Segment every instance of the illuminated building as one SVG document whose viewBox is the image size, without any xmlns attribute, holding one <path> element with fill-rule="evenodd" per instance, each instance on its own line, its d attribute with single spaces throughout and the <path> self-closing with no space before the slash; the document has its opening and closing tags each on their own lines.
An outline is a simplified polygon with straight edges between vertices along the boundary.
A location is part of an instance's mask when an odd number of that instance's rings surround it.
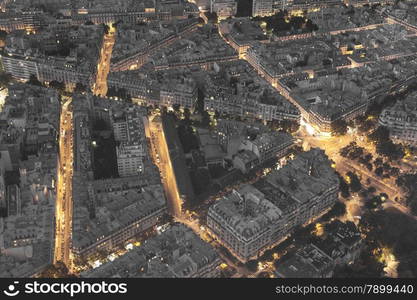
<svg viewBox="0 0 417 300">
<path fill-rule="evenodd" d="M 220 64 L 216 64 L 211 72 L 205 84 L 206 92 L 204 104 L 206 110 L 222 114 L 237 115 L 243 118 L 249 118 L 269 121 L 276 120 L 286 120 L 284 119 L 299 121 L 299 112 L 294 105 L 290 103 L 267 83 L 264 79 L 257 75 L 248 63 L 242 60 Z"/>
<path fill-rule="evenodd" d="M 247 185 L 233 192 L 211 206 L 207 218 L 207 225 L 211 233 L 234 255 L 243 262 L 257 257 L 269 247 L 283 240 L 296 226 L 305 224 L 321 215 L 331 208 L 338 198 L 339 184 L 338 177 L 323 150 L 316 148 L 299 155 L 282 168 L 269 174 L 264 178 L 252 185 Z"/>
<path fill-rule="evenodd" d="M 167 22 L 156 21 L 142 24 L 121 24 L 118 26 L 115 44 L 113 48 L 110 67 L 112 72 L 117 71 L 123 71 L 133 69 L 138 69 L 148 61 L 150 56 L 158 50 L 171 44 L 175 41 L 184 37 L 189 33 L 197 29 L 198 22 L 197 18 Z"/>
<path fill-rule="evenodd" d="M 220 20 L 226 18 L 235 16 L 235 15 L 237 11 L 237 2 L 233 0 L 211 0 L 212 3 L 211 8 L 211 12 L 215 12 Z"/>
<path fill-rule="evenodd" d="M 275 132 L 270 133 L 266 133 L 258 135 L 254 140 L 244 140 L 239 148 L 246 150 L 252 151 L 258 158 L 261 163 L 275 157 L 280 158 L 286 155 L 288 151 L 293 145 L 293 139 L 291 135 L 287 133 Z"/>
<path fill-rule="evenodd" d="M 278 278 L 331 278 L 333 274 L 334 263 L 332 259 L 325 253 L 313 244 L 309 244 L 296 251 L 289 259 L 278 264 L 277 268 L 275 272 Z"/>
<path fill-rule="evenodd" d="M 98 251 L 112 251 L 136 235 L 153 229 L 167 210 L 165 196 L 161 183 L 158 169 L 150 160 L 143 121 L 146 114 L 143 108 L 108 99 L 100 98 L 88 94 L 75 96 L 72 103 L 74 112 L 74 172 L 72 188 L 72 195 L 74 211 L 72 217 L 72 240 L 71 253 L 78 258 L 87 258 Z M 119 145 L 115 146 L 116 160 L 114 168 L 118 171 L 113 178 L 96 179 L 97 173 L 94 162 L 94 145 L 91 134 L 92 126 L 97 119 L 103 120 L 114 134 Z"/>
<path fill-rule="evenodd" d="M 218 277 L 221 261 L 218 255 L 212 246 L 202 240 L 189 228 L 181 224 L 176 224 L 166 230 L 159 235 L 146 240 L 143 244 L 111 262 L 106 263 L 93 270 L 87 271 L 81 274 L 81 277 L 94 278 L 100 278 L 119 277 L 126 278 L 130 277 L 141 278 L 209 278 Z"/>
<path fill-rule="evenodd" d="M 223 38 L 239 53 L 239 57 L 242 58 L 246 53 L 249 47 L 251 47 L 252 43 L 261 42 L 261 43 L 270 41 L 264 32 L 261 27 L 251 20 L 246 18 L 235 18 L 223 20 L 219 25 L 219 31 Z"/>
<path fill-rule="evenodd" d="M 273 8 L 273 6 L 274 0 L 253 0 L 252 12 L 252 16 L 256 17 L 257 16 L 265 16 L 272 15 L 274 11 Z"/>
<path fill-rule="evenodd" d="M 57 31 L 58 27 L 51 27 L 34 34 L 27 34 L 23 31 L 15 31 L 7 35 L 5 51 L 0 57 L 2 61 L 5 71 L 14 77 L 21 80 L 28 80 L 32 74 L 41 82 L 45 81 L 49 82 L 53 80 L 67 84 L 74 84 L 78 82 L 89 85 L 94 81 L 97 71 L 96 69 L 103 37 L 103 28 L 100 26 L 82 26 L 73 27 L 63 34 Z M 67 48 L 71 43 L 75 46 L 71 50 Z M 68 46 L 62 47 L 66 43 Z M 57 53 L 52 56 L 51 53 Z"/>
<path fill-rule="evenodd" d="M 379 124 L 388 128 L 390 132 L 390 137 L 396 142 L 412 145 L 417 145 L 417 106 L 415 102 L 416 96 L 417 98 L 417 93 L 413 93 L 404 100 L 399 100 L 391 107 L 384 109 L 380 115 L 379 120 Z"/>
</svg>

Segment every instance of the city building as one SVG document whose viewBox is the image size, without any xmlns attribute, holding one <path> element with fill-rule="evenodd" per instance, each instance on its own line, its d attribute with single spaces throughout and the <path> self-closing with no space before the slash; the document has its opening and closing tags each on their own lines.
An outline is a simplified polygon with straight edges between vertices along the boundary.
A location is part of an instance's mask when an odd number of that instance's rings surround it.
<svg viewBox="0 0 417 300">
<path fill-rule="evenodd" d="M 57 135 L 59 131 L 60 101 L 55 90 L 18 83 L 9 86 L 9 93 L 5 100 L 4 108 L 0 113 L 0 120 L 7 120 L 7 126 L 0 128 L 0 143 L 2 148 L 0 163 L 0 204 L 3 210 L 0 219 L 0 277 L 29 277 L 34 276 L 51 264 L 53 260 L 54 238 L 54 205 L 56 200 L 57 148 Z M 4 202 L 8 208 L 4 211 Z"/>
<path fill-rule="evenodd" d="M 81 274 L 82 277 L 91 278 L 110 278 L 108 277 L 129 278 L 136 277 L 143 278 L 209 278 L 218 277 L 221 260 L 213 247 L 202 240 L 189 228 L 182 224 L 177 223 L 158 235 L 143 242 L 143 244 L 111 262 L 106 263 L 93 270 L 87 271 Z"/>
<path fill-rule="evenodd" d="M 250 46 L 254 43 L 266 43 L 270 41 L 267 36 L 261 27 L 255 22 L 247 18 L 233 18 L 221 21 L 219 25 L 219 31 L 222 36 L 238 53 L 240 58 L 243 58 L 247 51 Z"/>
<path fill-rule="evenodd" d="M 90 86 L 96 78 L 97 66 L 104 33 L 103 26 L 87 25 L 81 25 L 72 27 L 65 31 L 61 31 L 56 27 L 48 27 L 38 32 L 31 34 L 23 30 L 14 31 L 7 35 L 5 50 L 0 56 L 5 72 L 10 74 L 15 78 L 21 80 L 28 80 L 31 76 L 35 76 L 39 81 L 44 82 L 56 81 L 71 84 L 81 83 Z"/>
<path fill-rule="evenodd" d="M 89 94 L 74 96 L 73 101 L 74 157 L 74 171 L 72 187 L 73 208 L 72 219 L 72 238 L 71 253 L 77 259 L 83 260 L 87 259 L 99 251 L 111 252 L 133 237 L 153 230 L 167 210 L 165 197 L 157 168 L 151 161 L 145 133 L 144 119 L 147 113 L 142 107 L 118 101 L 96 97 Z M 94 145 L 92 138 L 92 126 L 96 120 L 103 120 L 114 136 L 116 162 L 108 161 L 114 164 L 118 174 L 113 174 L 112 178 L 100 178 L 95 166 Z"/>
<path fill-rule="evenodd" d="M 7 197 L 7 216 L 11 216 L 16 215 L 18 216 L 21 215 L 22 207 L 22 202 L 20 191 L 20 187 L 16 184 L 12 185 L 7 186 L 7 193 L 6 191 Z"/>
<path fill-rule="evenodd" d="M 152 87 L 159 87 L 159 97 L 160 103 L 153 103 L 168 107 L 172 107 L 178 105 L 183 108 L 194 109 L 197 101 L 198 86 L 195 78 L 193 78 L 193 73 L 183 69 L 177 70 L 173 70 L 163 71 L 158 74 L 157 75 L 156 81 L 152 82 Z M 152 90 L 155 92 L 155 89 Z"/>
<path fill-rule="evenodd" d="M 252 12 L 252 16 L 256 17 L 257 16 L 265 16 L 272 15 L 274 12 L 273 6 L 274 2 L 274 0 L 253 0 Z"/>
<path fill-rule="evenodd" d="M 326 233 L 326 237 L 318 242 L 315 242 L 314 245 L 333 259 L 335 265 L 348 265 L 353 263 L 359 256 L 362 250 L 363 242 L 360 232 L 353 222 L 348 221 L 344 223 L 338 220 L 333 220 L 331 225 L 327 226 L 328 230 Z"/>
<path fill-rule="evenodd" d="M 268 131 L 268 128 L 260 122 L 253 122 L 245 121 L 247 122 L 225 119 L 218 119 L 214 131 L 217 137 L 217 140 L 223 150 L 229 154 L 229 156 L 234 154 L 238 151 L 242 141 L 252 136 L 256 136 L 263 133 Z"/>
<path fill-rule="evenodd" d="M 75 189 L 72 234 L 72 254 L 77 258 L 86 259 L 98 251 L 110 252 L 116 249 L 130 239 L 147 231 L 152 230 L 166 212 L 166 204 L 163 190 L 160 184 L 153 184 L 144 178 L 140 180 L 136 177 L 125 177 L 111 180 L 99 180 L 89 183 L 87 187 Z M 83 184 L 80 177 L 74 177 L 74 186 Z"/>
<path fill-rule="evenodd" d="M 98 0 L 92 1 L 76 0 L 72 7 L 71 14 L 74 23 L 78 24 L 82 24 L 88 21 L 94 22 L 95 24 L 108 23 L 114 23 L 122 21 L 124 23 L 134 23 L 153 20 L 185 19 L 191 16 L 195 17 L 198 16 L 199 11 L 196 5 L 187 1 L 172 1 L 158 0 L 154 1 L 150 0 L 143 1 L 127 0 Z"/>
<path fill-rule="evenodd" d="M 143 121 L 143 116 L 140 111 L 133 109 L 128 109 L 125 111 L 115 111 L 112 117 L 115 140 L 121 142 L 116 148 L 117 163 L 119 176 L 124 177 L 133 176 L 144 173 L 144 159 L 148 154 L 147 150 L 145 133 Z"/>
<path fill-rule="evenodd" d="M 1 164 L 0 163 L 0 216 L 6 216 L 8 212 L 7 211 L 7 204 L 8 200 L 6 198 L 6 187 L 4 177 L 4 170 Z M 1 159 L 0 162 L 1 163 Z"/>
<path fill-rule="evenodd" d="M 321 149 L 315 148 L 307 152 L 301 153 L 296 158 L 280 169 L 272 172 L 264 178 L 251 185 L 246 185 L 226 196 L 212 205 L 207 216 L 207 225 L 209 230 L 221 244 L 240 260 L 244 262 L 260 256 L 263 251 L 284 239 L 297 226 L 310 222 L 328 210 L 338 200 L 339 183 L 338 176 L 332 167 L 330 161 Z"/>
<path fill-rule="evenodd" d="M 179 69 L 174 69 L 157 71 L 144 69 L 115 72 L 110 73 L 108 79 L 108 85 L 110 89 L 118 92 L 123 91 L 127 94 L 132 97 L 134 102 L 140 104 L 148 106 L 153 105 L 173 108 L 176 104 L 183 108 L 194 109 L 197 100 L 198 86 L 198 80 L 195 78 L 199 70 L 195 72 L 187 68 L 181 68 Z"/>
<path fill-rule="evenodd" d="M 316 77 L 300 81 L 294 82 L 289 97 L 300 110 L 304 121 L 316 132 L 320 134 L 330 134 L 332 130 L 332 124 L 338 120 L 343 120 L 347 122 L 365 113 L 369 102 L 369 98 L 365 90 L 362 90 L 355 82 L 350 80 L 347 76 L 340 76 L 336 73 L 330 74 L 326 72 L 324 73 L 318 73 Z"/>
<path fill-rule="evenodd" d="M 293 144 L 293 139 L 291 135 L 287 133 L 279 132 L 269 132 L 258 135 L 255 139 L 251 140 L 251 139 L 244 140 L 241 144 L 240 149 L 247 150 L 253 152 L 258 158 L 261 164 L 262 163 L 273 158 L 280 158 L 286 155 Z"/>
<path fill-rule="evenodd" d="M 233 157 L 233 167 L 239 170 L 243 173 L 245 174 L 249 172 L 260 164 L 260 161 L 258 157 L 254 152 L 247 150 L 239 150 Z"/>
<path fill-rule="evenodd" d="M 310 73 L 315 70 L 320 70 L 326 67 L 327 62 L 326 59 L 331 58 L 333 67 L 342 66 L 347 66 L 351 64 L 347 58 L 339 54 L 337 49 L 329 40 L 324 37 L 320 36 L 302 39 L 280 41 L 268 43 L 261 43 L 254 45 L 247 50 L 246 59 L 259 74 L 274 87 L 278 87 L 278 82 L 280 78 L 300 73 Z"/>
<path fill-rule="evenodd" d="M 158 50 L 171 44 L 175 41 L 184 37 L 191 32 L 197 29 L 198 21 L 197 17 L 192 19 L 178 20 L 167 22 L 155 21 L 147 23 L 132 24 L 128 23 L 123 23 L 118 25 L 115 43 L 113 49 L 111 59 L 111 71 L 122 71 L 135 69 L 139 68 L 147 62 L 150 56 Z"/>
<path fill-rule="evenodd" d="M 25 9 L 18 12 L 11 11 L 5 12 L 0 12 L 0 30 L 3 30 L 7 32 L 11 32 L 15 30 L 24 30 L 28 32 L 37 31 L 43 24 L 45 22 L 44 17 L 44 11 L 37 9 Z"/>
<path fill-rule="evenodd" d="M 275 273 L 278 278 L 328 278 L 332 277 L 333 273 L 334 264 L 332 259 L 328 255 L 312 244 L 310 244 L 298 250 L 297 249 L 296 253 L 286 260 L 278 264 Z"/>
<path fill-rule="evenodd" d="M 302 247 L 298 249 L 293 253 L 288 254 L 280 259 L 277 263 L 275 273 L 278 278 L 327 278 L 332 277 L 333 271 L 336 266 L 350 265 L 358 258 L 362 250 L 363 242 L 360 232 L 353 222 L 348 221 L 344 223 L 339 220 L 334 220 L 326 225 L 326 231 L 313 243 Z"/>
<path fill-rule="evenodd" d="M 267 121 L 288 119 L 298 121 L 300 116 L 299 112 L 295 106 L 290 103 L 267 83 L 264 79 L 257 75 L 251 66 L 246 62 L 242 60 L 220 64 L 216 64 L 213 69 L 209 74 L 209 78 L 206 80 L 205 87 L 206 92 L 204 102 L 205 109 L 212 112 L 217 112 L 221 114 L 238 116 L 242 118 L 249 118 Z"/>
<path fill-rule="evenodd" d="M 217 14 L 219 20 L 235 16 L 235 15 L 237 11 L 237 2 L 233 0 L 211 0 L 211 12 Z"/>
<path fill-rule="evenodd" d="M 236 51 L 222 39 L 218 32 L 217 28 L 210 24 L 206 24 L 191 33 L 184 38 L 176 41 L 167 47 L 161 49 L 151 56 L 150 60 L 156 70 L 166 70 L 176 68 L 199 66 L 205 69 L 210 69 L 214 63 L 233 61 L 238 59 L 238 55 Z"/>
<path fill-rule="evenodd" d="M 390 137 L 396 142 L 414 146 L 417 145 L 417 108 L 416 101 L 417 93 L 414 92 L 408 96 L 403 100 L 398 100 L 394 105 L 383 110 L 379 118 L 379 124 L 388 128 L 390 132 Z"/>
<path fill-rule="evenodd" d="M 338 7 L 321 8 L 323 9 L 308 12 L 306 17 L 318 26 L 318 32 L 329 32 L 332 34 L 337 34 L 348 31 L 358 31 L 368 29 L 373 29 L 385 23 L 384 17 L 377 11 L 369 7 L 357 7 L 353 8 L 352 6 L 336 6 Z"/>
</svg>

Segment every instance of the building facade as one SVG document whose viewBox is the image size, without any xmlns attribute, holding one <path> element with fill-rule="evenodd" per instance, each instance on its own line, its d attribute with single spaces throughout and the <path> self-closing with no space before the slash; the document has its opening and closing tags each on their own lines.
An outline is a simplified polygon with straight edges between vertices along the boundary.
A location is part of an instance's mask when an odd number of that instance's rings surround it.
<svg viewBox="0 0 417 300">
<path fill-rule="evenodd" d="M 242 262 L 258 257 L 263 251 L 286 238 L 297 225 L 302 225 L 310 222 L 330 209 L 338 198 L 339 184 L 338 176 L 332 167 L 330 161 L 321 149 L 316 148 L 302 154 L 282 168 L 269 174 L 269 175 L 252 185 L 248 185 L 230 194 L 210 207 L 207 219 L 207 227 L 217 240 Z"/>
</svg>

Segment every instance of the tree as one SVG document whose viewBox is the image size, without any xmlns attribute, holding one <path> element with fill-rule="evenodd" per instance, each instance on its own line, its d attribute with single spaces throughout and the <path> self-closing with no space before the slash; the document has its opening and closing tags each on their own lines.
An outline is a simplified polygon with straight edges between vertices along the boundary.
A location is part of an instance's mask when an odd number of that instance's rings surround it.
<svg viewBox="0 0 417 300">
<path fill-rule="evenodd" d="M 247 269 L 251 272 L 256 272 L 258 268 L 258 261 L 256 260 L 249 260 L 245 265 Z"/>
<path fill-rule="evenodd" d="M 377 167 L 374 172 L 375 172 L 376 175 L 380 177 L 382 177 L 384 171 L 383 167 Z"/>
<path fill-rule="evenodd" d="M 4 41 L 3 42 L 5 41 L 7 36 L 7 32 L 3 30 L 0 30 L 0 41 Z"/>
<path fill-rule="evenodd" d="M 408 262 L 410 257 L 417 258 L 417 241 L 416 236 L 417 228 L 417 224 L 414 219 L 404 216 L 404 214 L 396 210 L 378 210 L 376 211 L 367 211 L 362 217 L 359 223 L 359 229 L 366 237 L 367 244 L 373 249 L 387 248 L 392 249 L 392 252 L 399 262 L 400 266 L 404 263 Z M 397 270 L 402 271 L 409 268 L 404 265 Z M 415 269 L 411 272 L 417 273 Z M 398 277 L 401 277 L 401 272 Z"/>
<path fill-rule="evenodd" d="M 74 89 L 74 92 L 79 93 L 83 93 L 87 91 L 85 90 L 87 90 L 85 85 L 79 82 L 77 82 Z"/>
<path fill-rule="evenodd" d="M 197 112 L 202 115 L 204 111 L 204 96 L 205 98 L 204 91 L 202 89 L 198 88 L 197 93 L 197 100 L 195 109 L 196 111 Z"/>
<path fill-rule="evenodd" d="M 412 174 L 412 173 L 401 174 L 396 180 L 396 183 L 398 187 L 402 189 L 405 193 L 406 197 L 405 201 L 406 205 L 410 207 L 411 211 L 414 215 L 417 215 L 417 191 L 416 187 L 417 177 L 417 173 Z"/>
<path fill-rule="evenodd" d="M 208 170 L 204 168 L 199 168 L 191 171 L 190 174 L 191 180 L 195 194 L 198 195 L 204 192 L 210 184 L 210 175 Z"/>
<path fill-rule="evenodd" d="M 341 136 L 346 134 L 348 129 L 347 124 L 347 122 L 341 119 L 340 119 L 333 122 L 332 121 L 331 127 L 331 131 L 333 136 Z"/>
<path fill-rule="evenodd" d="M 184 113 L 183 111 L 184 119 L 187 123 L 190 123 L 191 113 L 189 109 L 188 108 L 184 108 Z"/>
<path fill-rule="evenodd" d="M 172 107 L 175 113 L 178 114 L 180 111 L 180 105 L 178 104 L 174 104 Z"/>
<path fill-rule="evenodd" d="M 106 35 L 108 34 L 110 29 L 109 25 L 105 24 L 103 24 L 104 32 Z"/>
<path fill-rule="evenodd" d="M 342 197 L 347 198 L 350 196 L 349 187 L 348 183 L 345 180 L 338 172 L 339 182 L 339 187 Z"/>
<path fill-rule="evenodd" d="M 49 83 L 49 87 L 53 88 L 57 90 L 61 93 L 65 91 L 66 85 L 65 87 L 65 83 L 54 80 L 50 82 Z"/>
<path fill-rule="evenodd" d="M 99 119 L 95 120 L 95 121 L 93 125 L 93 130 L 98 131 L 102 131 L 109 130 L 109 126 L 108 125 L 104 119 Z"/>
<path fill-rule="evenodd" d="M 214 117 L 217 121 L 221 116 L 221 115 L 219 111 L 217 110 L 215 110 L 215 114 Z"/>
<path fill-rule="evenodd" d="M 198 139 L 197 137 L 194 133 L 193 129 L 190 125 L 185 122 L 181 122 L 177 128 L 178 134 L 178 136 L 183 147 L 184 153 L 189 153 L 191 150 L 200 148 L 199 147 Z"/>
<path fill-rule="evenodd" d="M 332 208 L 324 215 L 321 218 L 322 221 L 329 221 L 330 219 L 340 217 L 346 214 L 346 206 L 343 202 L 339 201 L 336 201 Z"/>
<path fill-rule="evenodd" d="M 280 122 L 281 128 L 282 126 L 283 131 L 290 133 L 292 133 L 296 132 L 299 128 L 300 125 L 298 121 L 292 120 L 283 120 Z"/>
<path fill-rule="evenodd" d="M 365 201 L 365 205 L 364 203 L 365 208 L 369 209 L 370 210 L 380 208 L 382 205 L 382 201 L 380 196 L 374 196 L 369 198 L 369 196 Z"/>
<path fill-rule="evenodd" d="M 346 175 L 349 179 L 349 183 L 350 189 L 352 192 L 356 193 L 360 191 L 362 187 L 361 183 L 357 175 L 350 171 L 346 173 Z"/>
<path fill-rule="evenodd" d="M 402 145 L 398 144 L 394 144 L 389 138 L 389 140 L 378 143 L 376 149 L 378 154 L 385 156 L 389 159 L 392 160 L 398 160 L 403 158 L 405 154 Z"/>
<path fill-rule="evenodd" d="M 0 75 L 0 87 L 2 88 L 7 87 L 11 80 L 11 75 L 7 73 L 3 72 L 1 72 Z"/>
<path fill-rule="evenodd" d="M 256 21 L 261 21 L 266 23 L 266 27 L 267 31 L 271 31 L 278 35 L 283 35 L 289 32 L 295 33 L 306 32 L 310 32 L 318 30 L 318 26 L 311 21 L 303 16 L 293 16 L 289 15 L 287 11 L 280 10 L 275 14 L 271 16 L 259 17 L 252 18 Z M 306 65 L 308 56 L 303 59 L 305 60 L 300 61 L 300 65 Z"/>
<path fill-rule="evenodd" d="M 269 275 L 269 273 L 264 271 L 262 272 L 260 272 L 257 276 L 257 278 L 270 278 Z"/>
<path fill-rule="evenodd" d="M 204 111 L 202 114 L 201 126 L 202 125 L 204 127 L 209 127 L 210 125 L 210 117 L 207 111 Z"/>
<path fill-rule="evenodd" d="M 372 116 L 361 115 L 356 118 L 354 124 L 355 122 L 355 126 L 358 128 L 358 132 L 362 134 L 366 133 L 372 129 L 376 123 L 376 121 L 377 119 Z"/>
<path fill-rule="evenodd" d="M 380 157 L 379 157 L 374 160 L 374 164 L 377 168 L 378 167 L 382 166 L 383 162 L 383 159 Z"/>
<path fill-rule="evenodd" d="M 109 87 L 107 93 L 107 97 L 116 97 L 121 98 L 121 99 L 131 103 L 132 100 L 130 95 L 126 89 L 125 88 L 121 88 L 117 89 L 114 87 Z"/>
<path fill-rule="evenodd" d="M 218 17 L 216 12 L 206 12 L 204 13 L 209 22 L 216 23 L 218 23 Z"/>
<path fill-rule="evenodd" d="M 29 79 L 27 83 L 32 85 L 39 86 L 43 86 L 43 84 L 39 81 L 35 75 L 31 74 Z"/>
<path fill-rule="evenodd" d="M 368 140 L 369 142 L 373 142 L 375 144 L 380 144 L 380 143 L 389 141 L 389 135 L 390 135 L 389 131 L 386 127 L 382 126 L 379 126 L 376 130 L 369 135 L 368 136 Z"/>
</svg>

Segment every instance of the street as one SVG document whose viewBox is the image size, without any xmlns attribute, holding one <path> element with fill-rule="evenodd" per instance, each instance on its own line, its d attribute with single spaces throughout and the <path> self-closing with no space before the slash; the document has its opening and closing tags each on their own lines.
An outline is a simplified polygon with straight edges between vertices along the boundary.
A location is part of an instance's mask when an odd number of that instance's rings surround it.
<svg viewBox="0 0 417 300">
<path fill-rule="evenodd" d="M 100 59 L 97 68 L 97 74 L 96 81 L 93 87 L 93 93 L 98 96 L 106 96 L 108 88 L 107 85 L 107 77 L 110 70 L 110 63 L 112 51 L 115 41 L 116 34 L 115 33 L 115 28 L 111 25 L 109 25 L 109 32 L 104 37 L 103 45 L 100 54 Z"/>
<path fill-rule="evenodd" d="M 149 124 L 149 130 L 145 131 L 150 133 L 150 137 L 149 137 L 151 145 L 151 155 L 155 163 L 158 167 L 160 171 L 163 185 L 166 196 L 167 197 L 168 207 L 169 210 L 174 217 L 178 217 L 181 216 L 181 211 L 182 201 L 179 194 L 178 190 L 174 171 L 172 165 L 167 144 L 165 138 L 164 132 L 162 128 L 162 123 L 150 117 Z"/>
<path fill-rule="evenodd" d="M 69 259 L 71 243 L 71 234 L 72 230 L 71 226 L 72 222 L 72 186 L 73 164 L 73 133 L 72 122 L 71 99 L 66 99 L 61 109 L 60 131 L 59 142 L 59 154 L 57 176 L 57 192 L 55 212 L 56 220 L 55 245 L 54 258 L 54 263 L 59 261 L 64 263 L 68 268 L 70 259 Z"/>
</svg>

